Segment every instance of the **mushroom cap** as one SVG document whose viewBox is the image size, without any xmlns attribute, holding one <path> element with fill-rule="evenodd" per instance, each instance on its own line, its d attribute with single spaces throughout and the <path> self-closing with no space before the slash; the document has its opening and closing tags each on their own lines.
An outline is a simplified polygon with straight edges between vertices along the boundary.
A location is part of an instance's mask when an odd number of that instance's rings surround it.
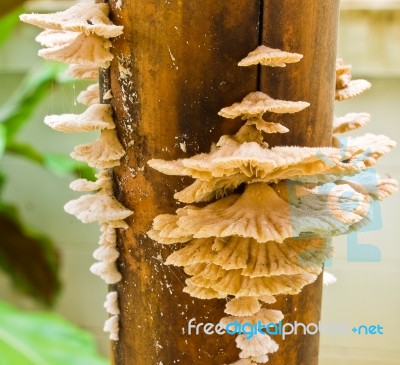
<svg viewBox="0 0 400 365">
<path fill-rule="evenodd" d="M 69 43 L 63 45 L 50 48 L 46 48 L 39 50 L 38 55 L 47 60 L 64 62 L 70 64 L 82 64 L 95 67 L 108 68 L 113 57 L 113 56 L 109 50 L 111 43 L 108 39 L 105 39 L 96 35 L 90 35 L 88 36 L 81 34 Z"/>
<path fill-rule="evenodd" d="M 210 274 L 206 273 L 208 277 L 204 276 L 203 271 L 185 280 L 185 284 L 205 288 L 212 289 L 224 296 L 233 295 L 237 297 L 289 294 L 297 294 L 301 291 L 303 287 L 315 281 L 322 268 L 315 269 L 313 273 L 305 273 L 297 275 L 284 275 L 268 277 L 262 277 L 252 278 L 241 275 L 241 270 L 236 270 L 222 271 L 222 274 L 212 278 Z M 190 296 L 194 296 L 192 292 Z M 187 272 L 187 267 L 184 271 Z"/>
<path fill-rule="evenodd" d="M 277 351 L 279 347 L 277 343 L 267 334 L 260 334 L 258 333 L 254 335 L 249 339 L 247 339 L 245 334 L 240 334 L 242 335 L 237 336 L 236 341 L 237 347 L 242 350 L 239 355 L 242 358 L 257 357 L 265 354 L 272 353 Z"/>
<path fill-rule="evenodd" d="M 269 242 L 262 244 L 250 238 L 230 237 L 227 239 L 219 240 L 221 247 L 213 247 L 216 252 L 215 256 L 211 262 L 216 265 L 220 266 L 225 270 L 238 269 L 242 269 L 242 275 L 252 277 L 265 277 L 279 275 L 285 275 L 300 274 L 311 270 L 315 267 L 321 267 L 326 259 L 330 258 L 332 250 L 330 245 L 321 238 L 299 239 L 286 239 L 283 243 Z"/>
<path fill-rule="evenodd" d="M 64 11 L 48 14 L 24 14 L 19 17 L 21 21 L 46 29 L 72 31 L 77 32 L 81 32 L 87 35 L 94 34 L 106 38 L 115 37 L 121 35 L 123 31 L 123 27 L 114 25 L 108 17 L 109 11 L 109 5 L 105 3 L 79 3 Z"/>
<path fill-rule="evenodd" d="M 180 250 L 175 251 L 170 255 L 168 257 L 165 263 L 166 265 L 183 266 L 194 265 L 200 263 L 207 263 L 211 262 L 215 257 L 215 252 L 213 251 L 213 247 L 215 240 L 214 238 L 206 238 L 202 239 L 195 239 L 193 240 Z"/>
<path fill-rule="evenodd" d="M 115 262 L 97 262 L 90 267 L 90 271 L 95 275 L 99 276 L 101 279 L 105 281 L 105 283 L 111 285 L 111 284 L 115 284 L 120 281 L 122 277 L 117 268 Z"/>
<path fill-rule="evenodd" d="M 74 200 L 72 200 L 65 204 L 64 208 L 66 212 L 77 217 L 81 221 L 84 223 L 91 223 L 97 221 L 100 223 L 105 223 L 113 221 L 122 220 L 133 214 L 133 212 L 127 209 L 112 196 L 108 193 L 100 191 L 102 192 L 90 195 L 84 195 Z"/>
<path fill-rule="evenodd" d="M 343 133 L 357 129 L 364 126 L 369 122 L 371 118 L 370 114 L 366 113 L 348 113 L 342 117 L 334 118 L 333 125 L 333 133 Z"/>
<path fill-rule="evenodd" d="M 359 221 L 367 214 L 369 207 L 369 202 L 364 195 L 358 193 L 348 185 L 327 184 L 313 188 L 308 188 L 300 186 L 291 187 L 289 194 L 284 191 L 280 194 L 288 194 L 289 203 L 285 200 L 267 184 L 258 183 L 248 185 L 242 195 L 234 194 L 201 208 L 194 207 L 190 205 L 178 210 L 175 224 L 186 231 L 192 233 L 194 238 L 221 237 L 237 236 L 253 238 L 259 242 L 275 241 L 280 242 L 290 237 L 297 237 L 304 232 L 314 236 L 338 234 L 346 231 L 348 226 Z M 164 232 L 167 237 L 168 232 Z"/>
<path fill-rule="evenodd" d="M 296 113 L 306 108 L 310 105 L 308 102 L 298 101 L 297 102 L 274 99 L 261 92 L 257 91 L 249 94 L 240 102 L 234 104 L 228 107 L 221 109 L 218 114 L 223 117 L 232 119 L 240 116 L 244 119 L 257 118 L 261 118 L 265 112 L 282 113 Z"/>
<path fill-rule="evenodd" d="M 243 144 L 232 153 L 233 148 L 224 155 L 224 151 L 220 151 L 218 156 L 210 154 L 196 159 L 192 158 L 175 161 L 152 160 L 151 166 L 158 170 L 172 174 L 179 170 L 179 165 L 186 169 L 182 175 L 187 174 L 198 179 L 183 190 L 174 195 L 176 199 L 186 203 L 206 201 L 222 197 L 233 191 L 240 185 L 244 183 L 267 182 L 265 183 L 276 182 L 283 179 L 287 179 L 313 183 L 323 183 L 336 181 L 348 176 L 358 174 L 367 167 L 374 165 L 380 157 L 387 154 L 397 143 L 386 136 L 380 135 L 367 134 L 363 136 L 338 139 L 338 148 L 322 148 L 276 147 L 269 149 L 249 144 Z M 268 162 L 273 166 L 268 169 Z"/>
<path fill-rule="evenodd" d="M 336 89 L 341 89 L 345 87 L 346 87 L 351 80 L 352 76 L 351 77 L 351 72 L 352 66 L 348 64 L 344 64 L 344 63 L 343 59 L 337 59 L 336 64 Z"/>
<path fill-rule="evenodd" d="M 396 145 L 395 141 L 384 135 L 376 135 L 368 133 L 361 136 L 342 138 L 339 141 L 339 148 L 343 154 L 356 161 L 361 161 L 368 167 L 373 166 L 377 161 L 380 158 L 391 151 Z"/>
<path fill-rule="evenodd" d="M 336 89 L 335 96 L 335 100 L 340 101 L 352 98 L 357 96 L 361 94 L 367 90 L 371 88 L 371 83 L 366 80 L 362 79 L 356 79 L 358 80 L 353 80 L 349 81 L 345 87 L 340 89 Z"/>
<path fill-rule="evenodd" d="M 230 316 L 222 318 L 219 323 L 226 327 L 229 323 L 238 321 L 237 322 L 241 324 L 249 323 L 251 324 L 255 324 L 260 321 L 263 324 L 275 323 L 279 323 L 284 317 L 283 313 L 279 310 L 274 310 L 263 308 L 256 313 L 252 315 L 248 316 Z"/>
<path fill-rule="evenodd" d="M 119 315 L 120 313 L 120 311 L 118 303 L 118 293 L 115 291 L 111 291 L 113 292 L 109 292 L 106 296 L 106 300 L 104 303 L 104 308 L 106 309 L 107 313 L 114 315 Z"/>
<path fill-rule="evenodd" d="M 257 313 L 261 310 L 261 305 L 257 297 L 239 297 L 231 300 L 227 302 L 225 308 L 224 312 L 230 315 L 243 317 L 247 316 L 251 316 Z"/>
<path fill-rule="evenodd" d="M 52 30 L 46 29 L 39 34 L 35 39 L 39 43 L 43 46 L 48 48 L 59 47 L 69 44 L 75 40 L 80 34 L 79 32 L 73 32 L 61 30 Z"/>
<path fill-rule="evenodd" d="M 104 328 L 103 326 L 103 331 L 109 333 L 109 338 L 114 341 L 118 341 L 119 339 L 119 316 L 117 315 L 113 315 L 105 321 Z"/>
<path fill-rule="evenodd" d="M 202 180 L 210 180 L 214 178 L 223 178 L 237 174 L 243 174 L 242 179 L 236 179 L 238 184 L 260 178 L 264 182 L 287 178 L 294 175 L 323 173 L 335 166 L 340 166 L 343 170 L 347 165 L 340 162 L 349 157 L 343 154 L 343 150 L 349 154 L 358 148 L 339 150 L 338 148 L 323 147 L 319 148 L 315 147 L 282 146 L 270 148 L 266 145 L 255 142 L 247 142 L 239 143 L 233 136 L 222 136 L 213 152 L 199 154 L 189 158 L 169 161 L 154 159 L 147 162 L 151 167 L 165 174 L 183 176 L 187 175 Z M 231 186 L 231 179 L 224 179 Z M 349 166 L 350 171 L 356 167 Z"/>
<path fill-rule="evenodd" d="M 88 80 L 94 80 L 99 78 L 99 68 L 95 66 L 91 65 L 79 64 L 73 64 L 69 65 L 66 71 L 66 75 L 77 79 Z"/>
<path fill-rule="evenodd" d="M 112 190 L 112 175 L 110 170 L 103 170 L 95 175 L 97 179 L 96 181 L 92 181 L 85 179 L 77 179 L 72 182 L 69 186 L 72 190 L 82 192 L 87 192 L 99 190 L 103 190 L 111 192 Z"/>
<path fill-rule="evenodd" d="M 109 168 L 120 165 L 120 159 L 125 155 L 125 151 L 118 139 L 117 132 L 113 129 L 106 129 L 101 132 L 100 137 L 94 142 L 82 145 L 76 146 L 70 156 L 79 161 L 86 162 L 89 166 L 97 168 Z"/>
<path fill-rule="evenodd" d="M 172 253 L 166 260 L 166 264 L 171 264 L 177 266 L 190 266 L 205 263 L 219 266 L 224 270 L 242 269 L 242 275 L 252 277 L 300 274 L 306 272 L 315 267 L 321 267 L 326 259 L 331 256 L 332 250 L 330 244 L 319 238 L 298 240 L 300 239 L 288 239 L 280 244 L 272 241 L 264 244 L 259 243 L 253 239 L 235 236 L 222 239 L 213 237 L 206 239 L 194 239 L 184 247 Z"/>
<path fill-rule="evenodd" d="M 367 194 L 374 200 L 382 200 L 391 195 L 395 193 L 398 189 L 398 183 L 395 179 L 389 178 L 383 179 L 376 175 L 373 170 L 367 170 L 357 175 L 348 177 L 344 177 L 341 181 L 342 182 L 349 185 L 354 189 L 360 193 L 367 195 Z"/>
<path fill-rule="evenodd" d="M 206 299 L 222 299 L 227 297 L 224 293 L 220 293 L 210 288 L 198 287 L 189 283 L 183 288 L 183 292 L 188 294 L 191 296 L 196 298 L 205 300 Z"/>
<path fill-rule="evenodd" d="M 99 84 L 97 83 L 88 86 L 87 89 L 81 92 L 80 93 L 77 98 L 77 101 L 82 104 L 89 106 L 95 104 L 100 104 L 100 95 Z"/>
<path fill-rule="evenodd" d="M 115 262 L 120 255 L 119 250 L 118 252 L 115 248 L 108 245 L 102 245 L 94 251 L 93 256 L 96 260 L 104 262 Z"/>
<path fill-rule="evenodd" d="M 104 104 L 93 104 L 87 108 L 87 110 L 81 114 L 67 114 L 46 116 L 44 122 L 48 126 L 57 131 L 68 133 L 92 131 L 103 129 L 115 129 L 115 126 L 112 115 L 112 109 L 110 105 Z"/>
<path fill-rule="evenodd" d="M 289 132 L 289 129 L 279 123 L 267 122 L 262 119 L 256 118 L 251 118 L 253 119 L 249 119 L 246 123 L 246 125 L 253 125 L 259 130 L 263 132 L 268 134 L 275 133 L 285 133 Z"/>
<path fill-rule="evenodd" d="M 287 63 L 295 63 L 299 61 L 303 58 L 303 55 L 297 53 L 293 53 L 287 52 L 281 50 L 268 47 L 263 45 L 259 46 L 253 51 L 248 54 L 248 56 L 241 60 L 238 64 L 240 66 L 247 66 L 259 64 L 266 66 L 277 67 L 285 67 Z"/>
<path fill-rule="evenodd" d="M 192 234 L 183 229 L 177 225 L 177 220 L 175 215 L 169 214 L 162 214 L 154 218 L 152 226 L 152 229 L 147 232 L 148 236 L 152 239 L 160 243 L 165 244 L 170 244 L 182 242 L 187 242 L 193 238 Z"/>
<path fill-rule="evenodd" d="M 276 302 L 276 298 L 273 296 L 267 295 L 262 296 L 258 297 L 259 300 L 267 304 L 272 304 Z"/>
<path fill-rule="evenodd" d="M 115 248 L 117 243 L 116 229 L 111 225 L 108 223 L 104 223 L 100 225 L 101 234 L 99 240 L 99 245 L 101 246 L 105 246 Z"/>
<path fill-rule="evenodd" d="M 378 199 L 381 200 L 393 194 L 398 191 L 398 184 L 397 180 L 390 178 L 386 178 L 388 179 L 378 179 Z"/>
</svg>

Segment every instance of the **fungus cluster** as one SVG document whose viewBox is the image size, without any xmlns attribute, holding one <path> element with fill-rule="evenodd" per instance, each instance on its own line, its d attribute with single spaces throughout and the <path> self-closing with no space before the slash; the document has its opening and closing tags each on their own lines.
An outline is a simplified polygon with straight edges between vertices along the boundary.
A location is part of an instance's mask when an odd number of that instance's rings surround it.
<svg viewBox="0 0 400 365">
<path fill-rule="evenodd" d="M 112 168 L 119 165 L 125 151 L 119 141 L 115 127 L 111 105 L 99 101 L 106 101 L 112 97 L 110 90 L 100 96 L 99 83 L 90 86 L 78 96 L 77 101 L 88 106 L 87 110 L 81 114 L 50 115 L 45 118 L 45 124 L 57 131 L 67 133 L 100 131 L 100 137 L 94 142 L 74 147 L 71 157 L 99 170 L 94 181 L 79 179 L 72 182 L 70 188 L 75 191 L 89 193 L 67 203 L 64 208 L 67 213 L 74 215 L 84 223 L 99 222 L 101 233 L 98 249 L 92 254 L 98 262 L 90 267 L 91 272 L 99 276 L 108 284 L 114 284 L 121 280 L 121 276 L 116 265 L 116 261 L 118 257 L 116 229 L 125 229 L 129 226 L 124 220 L 133 213 L 125 207 L 114 197 L 113 191 Z M 64 11 L 51 14 L 21 14 L 21 20 L 44 29 L 35 39 L 44 47 L 38 55 L 48 60 L 60 61 L 69 64 L 67 74 L 75 78 L 85 80 L 96 80 L 99 76 L 99 68 L 108 68 L 113 57 L 110 51 L 111 45 L 110 38 L 120 36 L 124 27 L 114 25 L 108 17 L 110 5 L 103 3 L 80 3 Z M 117 292 L 110 292 L 104 305 L 110 316 L 104 326 L 104 330 L 110 333 L 110 339 L 118 341 L 119 315 Z"/>
<path fill-rule="evenodd" d="M 195 182 L 173 196 L 179 201 L 188 204 L 174 213 L 156 216 L 148 235 L 154 240 L 164 245 L 179 244 L 178 248 L 167 258 L 166 264 L 182 267 L 188 276 L 184 290 L 193 297 L 201 299 L 226 298 L 225 316 L 220 323 L 226 325 L 232 322 L 247 323 L 277 323 L 283 319 L 283 312 L 267 308 L 278 295 L 297 295 L 304 286 L 314 282 L 323 269 L 323 262 L 332 255 L 331 238 L 336 235 L 345 234 L 369 222 L 371 201 L 391 195 L 397 188 L 397 182 L 392 179 L 380 179 L 367 169 L 394 147 L 395 143 L 387 137 L 368 134 L 360 137 L 341 139 L 336 135 L 361 127 L 369 121 L 369 114 L 353 113 L 334 120 L 333 131 L 335 135 L 332 147 L 311 148 L 294 146 L 281 146 L 270 148 L 267 142 L 269 133 L 285 133 L 289 130 L 281 124 L 268 122 L 262 118 L 267 113 L 296 113 L 310 106 L 308 102 L 277 100 L 257 90 L 249 94 L 242 101 L 222 109 L 218 114 L 226 118 L 242 117 L 244 124 L 235 135 L 223 135 L 209 153 L 202 153 L 188 158 L 171 161 L 152 159 L 147 163 L 153 168 L 165 174 L 193 177 Z M 267 334 L 257 334 L 248 340 L 242 333 L 236 339 L 240 360 L 234 364 L 247 365 L 267 363 L 269 354 L 278 351 L 277 343 Z M 262 65 L 282 68 L 288 63 L 298 62 L 302 55 L 261 46 L 239 62 L 239 66 Z M 350 67 L 338 61 L 336 100 L 352 97 L 369 88 L 369 83 L 363 80 L 351 80 Z M 331 274 L 326 274 L 325 283 L 335 282 Z"/>
</svg>

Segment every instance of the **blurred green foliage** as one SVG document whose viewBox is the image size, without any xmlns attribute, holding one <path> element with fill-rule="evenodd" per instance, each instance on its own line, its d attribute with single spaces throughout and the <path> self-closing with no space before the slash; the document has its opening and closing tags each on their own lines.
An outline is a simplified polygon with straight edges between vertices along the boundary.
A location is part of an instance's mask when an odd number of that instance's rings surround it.
<svg viewBox="0 0 400 365">
<path fill-rule="evenodd" d="M 0 363 L 6 365 L 105 365 L 109 363 L 106 359 L 97 354 L 94 340 L 87 332 L 80 329 L 66 321 L 57 315 L 51 313 L 39 312 L 30 312 L 18 310 L 8 304 L 0 302 Z"/>
<path fill-rule="evenodd" d="M 105 365 L 109 362 L 98 354 L 95 343 L 91 335 L 52 313 L 22 311 L 0 301 L 0 364 L 18 365 Z M 61 287 L 59 275 L 59 256 L 56 246 L 45 234 L 27 226 L 20 217 L 18 210 L 13 203 L 4 201 L 2 191 L 8 177 L 0 166 L 0 268 L 10 276 L 15 288 L 47 306 L 54 304 Z M 91 180 L 94 180 L 94 171 L 83 163 L 77 162 L 65 155 L 42 152 L 27 143 L 19 141 L 19 133 L 30 121 L 36 109 L 53 89 L 63 83 L 72 81 L 60 76 L 65 66 L 59 64 L 43 63 L 38 67 L 34 68 L 23 80 L 18 88 L 0 108 L 0 159 L 7 154 L 26 160 L 57 175 L 66 175 L 71 174 Z M 0 46 L 7 41 L 19 22 L 18 16 L 23 10 L 19 7 L 0 19 Z"/>
<path fill-rule="evenodd" d="M 0 170 L 0 268 L 9 274 L 15 287 L 38 301 L 47 305 L 53 305 L 60 289 L 59 268 L 59 259 L 56 247 L 52 241 L 42 233 L 26 226 L 20 218 L 16 207 L 10 202 L 3 201 L 1 188 L 7 180 L 5 173 Z M 94 179 L 93 170 L 82 163 L 74 161 L 68 156 L 41 152 L 29 144 L 20 142 L 18 138 L 20 132 L 26 124 L 30 122 L 32 116 L 36 109 L 53 89 L 62 83 L 71 82 L 59 76 L 64 69 L 64 65 L 52 63 L 43 63 L 38 67 L 34 68 L 24 79 L 15 92 L 0 108 L 0 158 L 7 153 L 29 161 L 49 171 L 58 175 L 74 174 L 78 176 L 90 179 Z M 21 12 L 20 8 L 0 19 L 0 44 L 5 42 L 19 22 L 18 16 Z"/>
</svg>

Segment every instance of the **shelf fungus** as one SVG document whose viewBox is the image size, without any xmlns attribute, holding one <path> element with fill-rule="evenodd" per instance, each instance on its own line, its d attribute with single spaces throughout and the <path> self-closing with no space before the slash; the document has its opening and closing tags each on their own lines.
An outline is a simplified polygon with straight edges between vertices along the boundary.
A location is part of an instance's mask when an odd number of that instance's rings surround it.
<svg viewBox="0 0 400 365">
<path fill-rule="evenodd" d="M 155 217 L 148 236 L 161 244 L 168 245 L 180 244 L 167 258 L 165 264 L 181 267 L 188 276 L 183 290 L 194 298 L 203 299 L 227 298 L 225 313 L 231 316 L 221 319 L 221 324 L 227 326 L 233 322 L 250 324 L 259 322 L 276 323 L 283 320 L 283 312 L 267 308 L 281 295 L 296 295 L 307 285 L 311 284 L 323 271 L 324 262 L 333 255 L 332 237 L 353 231 L 371 222 L 371 205 L 374 200 L 386 198 L 397 190 L 397 182 L 390 178 L 380 179 L 368 168 L 396 145 L 389 137 L 368 134 L 360 137 L 337 138 L 337 134 L 354 130 L 365 125 L 371 117 L 365 113 L 350 113 L 333 121 L 333 147 L 312 147 L 286 146 L 268 147 L 269 133 L 285 133 L 289 130 L 283 125 L 262 119 L 265 113 L 296 113 L 309 106 L 308 102 L 276 100 L 259 91 L 249 94 L 240 102 L 222 109 L 218 114 L 226 118 L 241 117 L 245 122 L 235 135 L 222 135 L 209 152 L 173 161 L 154 159 L 147 162 L 151 167 L 165 174 L 190 177 L 196 179 L 192 184 L 174 195 L 175 199 L 192 204 L 177 209 L 175 214 L 163 214 Z M 254 365 L 268 362 L 269 355 L 278 351 L 278 345 L 266 333 L 250 336 L 240 333 L 236 340 L 241 359 L 231 365 Z M 298 62 L 303 56 L 261 46 L 239 62 L 239 66 L 260 65 L 283 67 L 287 63 Z M 337 98 L 343 99 L 352 96 L 369 87 L 366 81 L 351 81 L 350 66 L 337 62 Z M 325 283 L 332 282 L 332 277 L 325 273 Z"/>
<path fill-rule="evenodd" d="M 253 51 L 248 54 L 248 56 L 241 60 L 238 64 L 240 66 L 249 66 L 259 64 L 266 66 L 277 67 L 285 67 L 289 63 L 295 63 L 300 61 L 303 57 L 303 55 L 296 53 L 285 52 L 278 49 L 271 48 L 263 45 L 258 47 Z"/>
<path fill-rule="evenodd" d="M 71 133 L 91 131 L 107 129 L 115 129 L 115 126 L 112 115 L 112 109 L 110 105 L 104 104 L 93 104 L 88 107 L 86 111 L 81 114 L 67 114 L 46 116 L 44 121 L 46 125 L 57 131 L 67 133 Z"/>
<path fill-rule="evenodd" d="M 112 167 L 119 165 L 125 151 L 118 138 L 113 119 L 113 111 L 111 105 L 100 103 L 99 84 L 95 83 L 79 94 L 77 101 L 89 107 L 81 114 L 50 115 L 45 118 L 45 124 L 57 131 L 67 133 L 100 131 L 100 138 L 95 142 L 75 147 L 71 155 L 77 160 L 86 162 L 90 166 L 100 169 L 96 175 L 96 180 L 77 179 L 71 183 L 70 188 L 75 191 L 89 193 L 67 203 L 64 208 L 66 212 L 75 216 L 84 223 L 99 222 L 101 233 L 98 247 L 92 256 L 98 261 L 91 266 L 90 271 L 99 276 L 108 284 L 114 284 L 120 281 L 122 277 L 116 264 L 119 254 L 117 247 L 117 230 L 129 228 L 125 219 L 134 213 L 125 207 L 114 197 L 113 190 Z M 110 39 L 122 34 L 123 27 L 114 25 L 108 17 L 110 7 L 105 3 L 79 3 L 66 10 L 51 14 L 25 14 L 20 16 L 20 20 L 44 29 L 35 39 L 45 48 L 39 51 L 39 55 L 46 59 L 59 61 L 70 64 L 66 72 L 70 77 L 85 80 L 96 80 L 99 76 L 99 68 L 108 68 L 113 57 Z M 112 291 L 107 297 L 105 307 L 110 316 L 104 326 L 104 331 L 108 332 L 111 340 L 118 341 L 119 313 L 117 293 Z M 113 97 L 110 90 L 103 95 L 103 101 Z"/>
<path fill-rule="evenodd" d="M 66 75 L 73 78 L 84 80 L 97 80 L 99 77 L 99 71 L 98 67 L 90 65 L 74 64 L 70 64 L 72 65 L 69 65 L 66 71 Z"/>
<path fill-rule="evenodd" d="M 351 71 L 351 65 L 345 65 L 342 59 L 338 59 L 336 65 L 336 88 L 335 99 L 339 101 L 349 99 L 358 96 L 371 87 L 370 83 L 364 79 L 352 80 Z"/>
<path fill-rule="evenodd" d="M 298 102 L 273 99 L 266 94 L 259 91 L 249 93 L 241 102 L 240 102 L 224 108 L 220 110 L 219 115 L 226 118 L 235 118 L 241 116 L 243 120 L 257 117 L 261 118 L 263 114 L 267 112 L 280 113 L 296 113 L 306 108 L 310 105 L 308 102 L 296 101 Z"/>
<path fill-rule="evenodd" d="M 118 296 L 117 292 L 109 292 L 106 297 L 106 302 L 105 300 L 104 306 L 107 312 L 110 316 L 106 322 L 104 326 L 104 331 L 109 332 L 109 336 L 111 340 L 117 341 L 119 338 L 119 317 L 120 311 L 118 303 Z"/>
<path fill-rule="evenodd" d="M 86 162 L 89 166 L 97 168 L 111 168 L 120 165 L 120 159 L 125 155 L 125 151 L 119 141 L 116 131 L 114 130 L 105 129 L 101 133 L 100 137 L 94 142 L 87 144 L 76 146 L 71 154 L 71 157 L 79 161 Z"/>
</svg>

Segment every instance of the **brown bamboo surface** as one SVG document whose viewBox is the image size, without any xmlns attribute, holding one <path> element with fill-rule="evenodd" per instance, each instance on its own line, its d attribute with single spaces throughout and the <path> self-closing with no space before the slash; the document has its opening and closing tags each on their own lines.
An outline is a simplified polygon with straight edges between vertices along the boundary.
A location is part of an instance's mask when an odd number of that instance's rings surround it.
<svg viewBox="0 0 400 365">
<path fill-rule="evenodd" d="M 268 1 L 244 0 L 217 1 L 213 0 L 191 1 L 165 0 L 123 0 L 121 8 L 116 0 L 111 0 L 112 21 L 125 26 L 124 35 L 113 41 L 115 59 L 111 65 L 109 76 L 102 77 L 103 88 L 111 85 L 117 130 L 127 153 L 120 167 L 115 169 L 116 197 L 135 212 L 128 230 L 119 232 L 118 238 L 121 255 L 118 265 L 124 279 L 114 287 L 118 292 L 122 311 L 120 321 L 120 340 L 112 345 L 113 363 L 118 365 L 227 364 L 239 359 L 233 335 L 187 335 L 187 321 L 194 317 L 197 323 L 217 323 L 224 314 L 225 300 L 197 300 L 182 292 L 186 275 L 178 268 L 167 266 L 162 262 L 173 249 L 155 243 L 145 235 L 157 214 L 174 212 L 179 205 L 173 198 L 173 194 L 188 184 L 190 179 L 166 176 L 145 165 L 150 158 L 174 159 L 207 151 L 220 135 L 236 132 L 242 121 L 219 118 L 216 113 L 222 108 L 240 100 L 248 93 L 259 89 L 268 91 L 273 97 L 311 101 L 310 109 L 284 119 L 286 125 L 294 129 L 281 141 L 275 140 L 275 144 L 329 145 L 331 138 L 332 109 L 334 90 L 334 68 L 338 11 L 338 0 L 310 1 L 278 0 Z M 302 62 L 279 70 L 264 69 L 260 74 L 260 67 L 238 67 L 237 62 L 261 43 L 305 54 Z M 317 322 L 320 316 L 321 284 L 320 280 L 294 298 L 284 298 L 278 302 L 288 321 Z M 293 336 L 285 340 L 278 353 L 270 356 L 270 364 L 317 364 L 318 336 Z"/>
</svg>

